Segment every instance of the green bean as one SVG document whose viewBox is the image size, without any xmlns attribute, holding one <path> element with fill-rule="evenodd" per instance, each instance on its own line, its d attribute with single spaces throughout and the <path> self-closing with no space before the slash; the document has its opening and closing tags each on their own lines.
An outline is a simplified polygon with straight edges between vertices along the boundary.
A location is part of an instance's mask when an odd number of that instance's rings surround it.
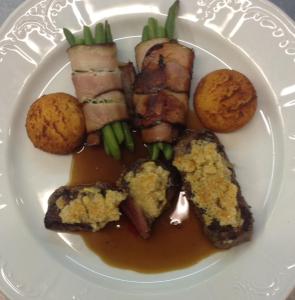
<svg viewBox="0 0 295 300">
<path fill-rule="evenodd" d="M 95 39 L 94 39 L 96 44 L 105 43 L 105 36 L 104 27 L 103 23 L 98 23 L 95 28 Z"/>
<path fill-rule="evenodd" d="M 150 39 L 149 36 L 149 29 L 148 25 L 145 25 L 143 29 L 142 36 L 142 41 L 146 41 Z"/>
<path fill-rule="evenodd" d="M 160 142 L 158 142 L 158 146 L 161 151 L 165 150 L 164 149 L 164 143 Z"/>
<path fill-rule="evenodd" d="M 109 157 L 111 155 L 110 150 L 108 146 L 108 145 L 104 139 L 104 148 L 105 152 Z"/>
<path fill-rule="evenodd" d="M 123 121 L 122 124 L 123 129 L 124 133 L 125 140 L 125 144 L 128 150 L 129 149 L 130 151 L 134 151 L 134 147 L 135 147 L 134 143 L 133 138 L 128 125 L 127 122 Z"/>
<path fill-rule="evenodd" d="M 94 40 L 92 35 L 91 30 L 88 26 L 84 26 L 83 30 L 85 45 L 90 45 L 94 44 Z"/>
<path fill-rule="evenodd" d="M 171 160 L 173 155 L 173 149 L 171 145 L 169 144 L 164 144 L 164 146 L 163 153 L 166 160 Z"/>
<path fill-rule="evenodd" d="M 75 36 L 75 45 L 83 45 L 84 43 L 84 39 L 80 37 Z"/>
<path fill-rule="evenodd" d="M 167 19 L 166 17 L 165 28 L 166 34 L 169 39 L 173 39 L 174 37 L 175 26 L 175 22 L 177 15 L 179 6 L 179 2 L 180 1 L 176 0 L 172 6 L 169 9 Z"/>
<path fill-rule="evenodd" d="M 115 135 L 119 144 L 121 144 L 124 140 L 124 134 L 121 122 L 120 121 L 116 121 L 112 123 L 112 128 Z"/>
<path fill-rule="evenodd" d="M 71 31 L 66 28 L 63 28 L 63 32 L 65 36 L 66 39 L 70 45 L 71 46 L 77 45 L 76 44 L 75 36 L 71 33 Z"/>
<path fill-rule="evenodd" d="M 148 18 L 148 25 L 149 39 L 152 39 L 156 37 L 157 35 L 157 25 L 158 27 L 157 23 L 158 23 L 156 19 L 151 17 L 152 18 Z"/>
<path fill-rule="evenodd" d="M 158 146 L 158 143 L 154 143 L 152 146 L 151 156 L 151 160 L 157 160 L 159 156 L 160 152 L 160 150 Z"/>
<path fill-rule="evenodd" d="M 163 26 L 159 25 L 157 28 L 157 36 L 158 38 L 162 38 L 166 36 L 165 29 Z"/>
<path fill-rule="evenodd" d="M 109 149 L 110 153 L 112 157 L 118 160 L 120 160 L 121 156 L 121 154 L 119 146 L 115 136 L 112 129 L 111 125 L 107 124 L 109 125 L 104 126 L 102 130 L 104 142 L 107 146 Z"/>
<path fill-rule="evenodd" d="M 111 29 L 110 25 L 106 19 L 105 24 L 105 39 L 107 43 L 112 43 L 113 41 L 112 32 L 111 34 Z"/>
</svg>

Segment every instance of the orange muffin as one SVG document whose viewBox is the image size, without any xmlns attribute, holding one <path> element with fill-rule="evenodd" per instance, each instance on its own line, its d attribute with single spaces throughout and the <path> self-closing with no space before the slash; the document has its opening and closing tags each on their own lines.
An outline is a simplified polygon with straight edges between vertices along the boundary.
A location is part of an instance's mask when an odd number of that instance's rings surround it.
<svg viewBox="0 0 295 300">
<path fill-rule="evenodd" d="M 78 148 L 82 144 L 85 133 L 85 124 L 84 115 L 78 100 L 74 97 L 65 93 L 52 93 L 54 94 L 45 95 L 34 102 L 31 106 L 28 112 L 26 122 L 26 127 L 27 133 L 34 146 L 44 151 L 56 154 L 67 154 L 72 152 Z"/>
<path fill-rule="evenodd" d="M 194 104 L 195 110 L 203 125 L 210 130 L 217 132 L 230 132 L 240 128 L 250 121 L 256 111 L 257 105 L 257 98 L 255 88 L 247 77 L 239 72 L 227 69 L 222 69 L 211 72 L 202 79 L 196 89 L 194 97 Z"/>
</svg>

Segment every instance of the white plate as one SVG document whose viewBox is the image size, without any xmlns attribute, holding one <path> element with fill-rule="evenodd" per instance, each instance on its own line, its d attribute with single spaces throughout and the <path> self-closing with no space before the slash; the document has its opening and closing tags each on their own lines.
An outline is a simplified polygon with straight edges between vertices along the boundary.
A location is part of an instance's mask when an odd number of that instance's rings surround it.
<svg viewBox="0 0 295 300">
<path fill-rule="evenodd" d="M 243 129 L 230 134 L 219 135 L 235 165 L 244 195 L 252 207 L 255 218 L 255 232 L 253 241 L 231 250 L 214 255 L 189 268 L 165 273 L 149 275 L 113 268 L 105 264 L 85 246 L 79 237 L 66 234 L 57 234 L 44 229 L 43 220 L 49 194 L 68 180 L 71 157 L 51 155 L 35 149 L 27 137 L 24 125 L 27 110 L 30 104 L 43 93 L 59 91 L 73 93 L 68 60 L 65 51 L 67 47 L 60 28 L 67 27 L 76 32 L 81 30 L 83 24 L 92 25 L 106 18 L 110 21 L 122 60 L 134 59 L 134 45 L 138 42 L 142 27 L 148 16 L 153 15 L 162 20 L 172 1 L 154 1 L 118 0 L 101 1 L 93 0 L 31 0 L 26 2 L 5 22 L 0 34 L 0 77 L 1 81 L 0 102 L 0 221 L 0 288 L 12 299 L 157 299 L 263 299 L 271 296 L 276 299 L 284 299 L 295 282 L 295 203 L 294 199 L 295 143 L 295 29 L 293 23 L 280 11 L 268 2 L 259 0 L 182 0 L 177 33 L 181 42 L 194 48 L 196 55 L 193 83 L 193 88 L 201 77 L 212 70 L 224 67 L 234 68 L 246 74 L 253 82 L 257 90 L 259 100 L 258 111 L 253 121 Z"/>
</svg>

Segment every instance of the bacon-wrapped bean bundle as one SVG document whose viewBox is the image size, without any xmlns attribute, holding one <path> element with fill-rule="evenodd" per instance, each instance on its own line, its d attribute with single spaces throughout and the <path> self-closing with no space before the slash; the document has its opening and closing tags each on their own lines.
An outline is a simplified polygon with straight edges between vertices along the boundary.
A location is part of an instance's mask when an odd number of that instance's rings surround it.
<svg viewBox="0 0 295 300">
<path fill-rule="evenodd" d="M 117 58 L 117 50 L 116 45 L 113 41 L 110 26 L 106 20 L 105 25 L 100 23 L 96 25 L 94 37 L 89 27 L 84 26 L 84 39 L 80 39 L 72 35 L 70 31 L 64 28 L 64 32 L 66 37 L 71 46 L 67 51 L 71 63 L 72 71 L 72 79 L 78 99 L 83 105 L 83 109 L 85 117 L 88 136 L 87 143 L 91 145 L 100 143 L 100 131 L 102 132 L 102 136 L 106 153 L 112 156 L 116 159 L 120 159 L 121 155 L 120 150 L 120 144 L 124 142 L 129 151 L 134 149 L 134 143 L 127 122 L 129 116 L 124 94 L 122 91 L 124 82 Z"/>
<path fill-rule="evenodd" d="M 185 127 L 188 108 L 189 94 L 193 68 L 194 54 L 193 50 L 180 44 L 174 38 L 175 19 L 177 14 L 179 4 L 177 0 L 170 8 L 164 28 L 158 24 L 157 20 L 153 18 L 148 18 L 148 24 L 144 27 L 142 37 L 142 42 L 137 45 L 135 49 L 137 66 L 139 73 L 136 78 L 134 86 L 133 105 L 135 113 L 135 125 L 141 129 L 143 141 L 150 145 L 152 159 L 157 159 L 161 152 L 168 161 L 173 157 L 173 151 L 171 145 L 177 137 L 181 128 Z"/>
</svg>

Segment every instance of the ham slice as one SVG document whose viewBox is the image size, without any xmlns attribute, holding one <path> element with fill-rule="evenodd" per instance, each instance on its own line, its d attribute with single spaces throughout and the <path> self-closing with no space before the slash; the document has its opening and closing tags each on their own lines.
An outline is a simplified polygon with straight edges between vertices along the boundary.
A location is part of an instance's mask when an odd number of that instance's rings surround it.
<svg viewBox="0 0 295 300">
<path fill-rule="evenodd" d="M 105 126 L 105 125 L 115 121 L 121 120 L 128 119 L 128 115 L 127 108 L 125 103 L 124 94 L 120 91 L 110 91 L 112 92 L 105 93 L 88 102 L 84 104 L 83 109 L 86 122 L 86 128 L 88 133 L 98 130 Z"/>
<path fill-rule="evenodd" d="M 140 72 L 142 68 L 142 64 L 148 51 L 154 46 L 158 44 L 161 44 L 169 41 L 169 39 L 167 38 L 156 38 L 151 40 L 150 40 L 139 43 L 135 48 L 136 58 L 137 67 Z"/>
<path fill-rule="evenodd" d="M 163 122 L 159 124 L 149 128 L 146 128 L 141 131 L 142 135 L 142 139 L 144 143 L 164 142 L 171 143 L 173 140 L 175 136 L 174 135 L 175 132 L 172 125 L 167 123 Z"/>
<path fill-rule="evenodd" d="M 107 43 L 109 44 L 89 45 L 80 45 L 74 46 L 68 49 L 68 53 L 72 68 L 73 71 L 113 71 L 118 68 L 117 53 L 116 45 L 113 43 Z"/>
<path fill-rule="evenodd" d="M 74 84 L 77 97 L 81 103 L 86 99 L 92 99 L 101 94 L 113 90 L 121 90 L 122 88 L 121 74 L 120 70 L 117 70 L 113 72 L 104 71 L 100 72 L 74 72 L 72 75 L 73 84 Z"/>
<path fill-rule="evenodd" d="M 162 90 L 158 93 L 154 94 L 134 94 L 133 100 L 136 114 L 140 116 L 137 121 L 137 125 L 145 127 L 151 126 L 160 121 L 167 122 L 173 124 L 186 124 L 186 117 L 188 109 L 188 95 L 185 93 L 175 93 L 171 91 L 167 90 Z"/>
</svg>

